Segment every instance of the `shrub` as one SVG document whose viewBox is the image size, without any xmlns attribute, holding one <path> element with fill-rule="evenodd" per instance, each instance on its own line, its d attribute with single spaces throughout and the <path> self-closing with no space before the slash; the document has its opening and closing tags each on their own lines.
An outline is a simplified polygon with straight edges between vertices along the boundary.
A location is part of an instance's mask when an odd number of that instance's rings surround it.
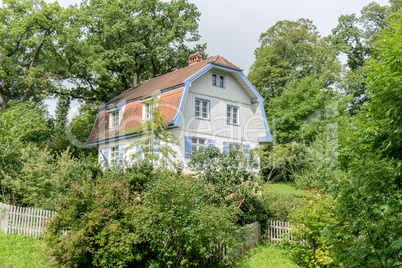
<svg viewBox="0 0 402 268">
<path fill-rule="evenodd" d="M 261 193 L 261 182 L 258 175 L 258 165 L 257 152 L 253 150 L 246 152 L 242 150 L 231 149 L 227 152 L 222 153 L 216 148 L 207 148 L 201 151 L 197 151 L 192 154 L 189 164 L 190 169 L 197 173 L 202 181 L 211 188 L 212 199 L 218 204 L 225 204 L 228 206 L 234 205 L 241 209 L 238 214 L 238 224 L 241 226 L 258 221 L 264 221 L 269 217 L 260 199 Z"/>
<path fill-rule="evenodd" d="M 205 266 L 210 267 L 214 262 L 214 266 L 218 265 L 219 258 L 213 258 L 212 253 L 217 246 L 228 246 L 232 251 L 240 242 L 241 232 L 237 232 L 236 217 L 239 209 L 234 206 L 223 206 L 211 201 L 210 196 L 211 190 L 198 179 L 192 176 L 179 176 L 171 174 L 160 177 L 149 185 L 143 196 L 143 203 L 144 209 L 141 216 L 142 230 L 150 244 L 153 251 L 158 254 L 158 259 L 169 267 Z M 224 263 L 229 263 L 228 254 L 223 259 Z"/>
<path fill-rule="evenodd" d="M 302 203 L 293 210 L 290 217 L 291 222 L 298 226 L 292 230 L 296 236 L 297 240 L 302 242 L 301 246 L 296 245 L 293 250 L 293 255 L 299 265 L 306 267 L 337 267 L 338 265 L 333 258 L 332 249 L 333 245 L 328 242 L 324 237 L 323 233 L 326 229 L 326 225 L 335 217 L 334 208 L 334 201 L 330 196 L 326 195 L 320 190 L 311 190 L 304 199 Z"/>
<path fill-rule="evenodd" d="M 137 231 L 140 224 L 137 215 L 141 212 L 139 190 L 144 183 L 144 176 L 149 180 L 155 173 L 141 173 L 136 170 L 126 173 L 121 170 L 106 170 L 104 175 L 95 180 L 90 177 L 84 178 L 78 182 L 73 182 L 71 188 L 68 192 L 63 205 L 58 208 L 58 212 L 47 229 L 46 238 L 49 248 L 57 263 L 62 266 L 81 267 L 114 267 L 143 266 L 149 253 L 147 243 L 142 235 Z"/>
</svg>

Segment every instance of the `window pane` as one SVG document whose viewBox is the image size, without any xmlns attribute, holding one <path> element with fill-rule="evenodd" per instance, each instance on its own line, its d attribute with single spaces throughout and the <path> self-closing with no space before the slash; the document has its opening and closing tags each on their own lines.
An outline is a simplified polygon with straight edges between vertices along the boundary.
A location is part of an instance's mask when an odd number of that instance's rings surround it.
<svg viewBox="0 0 402 268">
<path fill-rule="evenodd" d="M 222 76 L 220 76 L 220 87 L 224 87 L 224 77 Z"/>
<path fill-rule="evenodd" d="M 202 113 L 202 117 L 204 118 L 207 118 L 207 113 Z"/>
<path fill-rule="evenodd" d="M 201 139 L 199 139 L 199 144 L 204 144 L 205 142 L 205 140 Z"/>
<path fill-rule="evenodd" d="M 192 152 L 195 152 L 197 149 L 196 145 L 192 145 Z"/>
<path fill-rule="evenodd" d="M 215 74 L 212 75 L 213 85 L 217 85 L 217 75 Z"/>
<path fill-rule="evenodd" d="M 205 101 L 203 101 L 202 104 L 203 107 L 207 107 L 207 102 Z"/>
</svg>

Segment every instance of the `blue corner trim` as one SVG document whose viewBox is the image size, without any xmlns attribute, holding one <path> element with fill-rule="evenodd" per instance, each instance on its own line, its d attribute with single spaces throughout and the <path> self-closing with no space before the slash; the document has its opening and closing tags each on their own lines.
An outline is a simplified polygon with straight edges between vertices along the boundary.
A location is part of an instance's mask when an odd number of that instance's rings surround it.
<svg viewBox="0 0 402 268">
<path fill-rule="evenodd" d="M 192 82 L 211 69 L 216 68 L 229 71 L 230 72 L 234 72 L 239 74 L 250 88 L 256 95 L 257 99 L 250 100 L 253 102 L 259 102 L 263 118 L 265 128 L 266 132 L 266 136 L 262 139 L 259 138 L 259 142 L 272 142 L 272 136 L 269 128 L 264 106 L 264 101 L 262 97 L 259 93 L 247 78 L 241 70 L 234 69 L 218 65 L 213 63 L 209 63 L 209 64 L 199 71 L 184 81 L 185 88 L 181 99 L 178 111 L 173 121 L 173 125 L 176 127 L 181 127 L 181 119 L 185 103 L 187 98 L 188 92 Z"/>
<path fill-rule="evenodd" d="M 126 100 L 125 100 L 121 102 L 115 107 L 120 110 L 123 106 L 127 104 Z"/>
<path fill-rule="evenodd" d="M 89 137 L 91 137 L 91 136 L 96 124 L 97 119 L 98 121 L 99 113 L 101 112 L 98 112 L 96 119 L 93 125 L 93 127 L 89 136 L 86 141 L 88 141 Z"/>
</svg>

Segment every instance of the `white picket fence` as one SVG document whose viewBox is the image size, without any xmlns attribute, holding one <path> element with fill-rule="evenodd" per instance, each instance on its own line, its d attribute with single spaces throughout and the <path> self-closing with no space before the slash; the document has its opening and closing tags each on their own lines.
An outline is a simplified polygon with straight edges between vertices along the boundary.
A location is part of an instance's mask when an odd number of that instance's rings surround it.
<svg viewBox="0 0 402 268">
<path fill-rule="evenodd" d="M 45 210 L 30 208 L 20 207 L 8 205 L 0 203 L 0 227 L 6 234 L 11 233 L 15 233 L 22 234 L 30 236 L 38 236 L 44 232 L 46 226 L 46 222 L 57 213 L 54 211 Z"/>
<path fill-rule="evenodd" d="M 296 238 L 294 234 L 290 231 L 293 226 L 294 228 L 294 225 L 289 222 L 284 221 L 270 220 L 269 222 L 268 220 L 267 233 L 268 240 L 272 243 L 278 243 L 282 241 L 296 241 Z"/>
</svg>

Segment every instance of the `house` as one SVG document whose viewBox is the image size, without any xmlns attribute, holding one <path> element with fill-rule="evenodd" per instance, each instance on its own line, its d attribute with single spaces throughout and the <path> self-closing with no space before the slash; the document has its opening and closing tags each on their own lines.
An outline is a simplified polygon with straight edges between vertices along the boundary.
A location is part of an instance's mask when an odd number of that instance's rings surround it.
<svg viewBox="0 0 402 268">
<path fill-rule="evenodd" d="M 190 56 L 188 66 L 148 80 L 122 93 L 99 108 L 99 112 L 91 134 L 86 143 L 90 147 L 98 147 L 99 153 L 99 161 L 105 165 L 112 162 L 122 164 L 126 161 L 134 161 L 129 156 L 141 149 L 128 147 L 139 139 L 145 138 L 134 132 L 128 133 L 125 129 L 135 129 L 142 122 L 149 119 L 149 106 L 143 101 L 157 93 L 160 99 L 159 110 L 168 126 L 168 130 L 178 137 L 180 144 L 171 146 L 177 153 L 177 160 L 186 163 L 193 151 L 198 150 L 206 146 L 214 146 L 226 152 L 232 146 L 250 149 L 257 147 L 259 143 L 272 141 L 263 105 L 263 99 L 243 73 L 241 69 L 221 56 L 216 56 L 202 61 L 202 54 L 198 52 Z"/>
</svg>

